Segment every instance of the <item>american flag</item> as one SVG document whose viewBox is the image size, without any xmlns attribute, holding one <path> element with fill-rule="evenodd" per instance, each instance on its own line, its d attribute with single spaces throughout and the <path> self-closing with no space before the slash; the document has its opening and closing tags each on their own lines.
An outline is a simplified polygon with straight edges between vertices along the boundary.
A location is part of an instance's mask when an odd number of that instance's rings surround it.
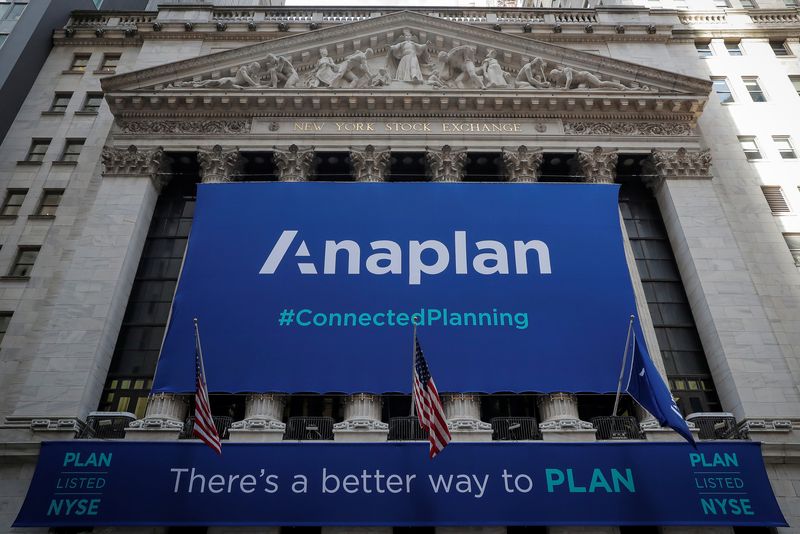
<svg viewBox="0 0 800 534">
<path fill-rule="evenodd" d="M 193 430 L 193 435 L 200 439 L 219 454 L 221 454 L 221 441 L 212 417 L 211 412 L 207 386 L 204 369 L 202 352 L 197 322 L 195 319 L 196 361 L 196 384 L 195 407 L 195 414 Z"/>
<path fill-rule="evenodd" d="M 423 354 L 419 341 L 415 335 L 415 349 L 413 383 L 413 400 L 421 427 L 428 432 L 430 444 L 429 453 L 431 459 L 441 452 L 451 440 L 451 435 L 448 428 L 442 404 L 436 387 Z"/>
</svg>

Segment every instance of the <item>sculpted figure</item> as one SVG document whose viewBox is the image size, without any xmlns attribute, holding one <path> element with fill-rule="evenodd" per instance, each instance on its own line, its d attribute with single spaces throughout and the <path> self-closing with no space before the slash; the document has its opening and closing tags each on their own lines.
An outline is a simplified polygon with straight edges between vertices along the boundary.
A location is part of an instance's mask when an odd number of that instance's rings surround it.
<svg viewBox="0 0 800 534">
<path fill-rule="evenodd" d="M 496 58 L 496 51 L 493 49 L 489 49 L 481 64 L 481 68 L 477 69 L 477 73 L 483 75 L 485 88 L 508 88 L 509 84 L 507 78 L 507 74 L 503 71 L 499 62 Z"/>
<path fill-rule="evenodd" d="M 476 48 L 468 45 L 460 45 L 447 52 L 440 52 L 438 57 L 440 64 L 438 71 L 431 76 L 428 81 L 435 86 L 447 86 L 461 88 L 467 88 L 484 89 L 485 87 L 482 77 L 479 74 L 475 65 L 475 56 Z"/>
<path fill-rule="evenodd" d="M 333 59 L 329 57 L 327 48 L 321 48 L 319 51 L 320 57 L 313 72 L 313 76 L 309 83 L 309 87 L 317 87 L 321 85 L 326 86 L 330 86 L 336 76 L 336 65 Z"/>
<path fill-rule="evenodd" d="M 413 35 L 409 29 L 404 29 L 403 34 L 402 41 L 389 47 L 389 52 L 387 58 L 386 67 L 393 80 L 421 83 L 425 81 L 420 63 L 426 64 L 431 60 L 426 49 L 430 43 L 420 44 L 416 43 Z"/>
<path fill-rule="evenodd" d="M 369 70 L 367 60 L 373 53 L 372 48 L 367 48 L 364 52 L 358 50 L 344 58 L 344 61 L 336 66 L 336 74 L 330 83 L 330 87 L 335 88 L 357 88 L 369 86 L 374 75 Z"/>
<path fill-rule="evenodd" d="M 247 65 L 240 66 L 235 75 L 231 77 L 226 77 L 196 81 L 175 82 L 172 87 L 211 88 L 230 88 L 241 89 L 261 86 L 262 66 L 257 62 L 253 62 Z"/>
<path fill-rule="evenodd" d="M 268 53 L 266 61 L 266 76 L 268 85 L 273 88 L 278 88 L 278 84 L 282 82 L 284 88 L 291 88 L 296 87 L 300 79 L 296 71 L 289 60 L 282 56 L 276 56 Z"/>
<path fill-rule="evenodd" d="M 391 79 L 388 72 L 385 68 L 380 68 L 377 74 L 373 75 L 369 83 L 370 87 L 386 87 L 391 83 Z"/>
<path fill-rule="evenodd" d="M 563 66 L 550 71 L 548 75 L 548 79 L 554 87 L 566 89 L 583 88 L 607 88 L 620 90 L 631 89 L 641 89 L 636 83 L 630 87 L 624 85 L 620 83 L 609 81 L 603 81 L 595 75 L 587 71 L 580 71 L 569 67 Z"/>
<path fill-rule="evenodd" d="M 518 88 L 549 88 L 551 83 L 547 81 L 547 77 L 544 70 L 546 63 L 542 58 L 535 57 L 523 65 L 518 74 L 515 80 L 515 86 Z"/>
</svg>

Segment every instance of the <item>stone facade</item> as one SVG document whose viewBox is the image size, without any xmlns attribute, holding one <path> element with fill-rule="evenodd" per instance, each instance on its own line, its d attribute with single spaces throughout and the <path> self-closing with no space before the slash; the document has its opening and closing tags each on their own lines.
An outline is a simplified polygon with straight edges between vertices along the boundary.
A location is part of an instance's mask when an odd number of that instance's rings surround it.
<svg viewBox="0 0 800 534">
<path fill-rule="evenodd" d="M 717 9 L 710 0 L 687 11 L 675 0 L 645 3 L 619 0 L 600 6 L 462 9 L 421 8 L 419 13 L 350 9 L 328 12 L 256 7 L 236 8 L 194 4 L 126 14 L 74 15 L 66 27 L 55 29 L 53 48 L 0 148 L 0 189 L 27 190 L 18 214 L 0 216 L 0 268 L 9 273 L 19 247 L 40 247 L 30 276 L 0 276 L 0 311 L 10 316 L 0 350 L 0 528 L 8 532 L 30 480 L 40 440 L 71 438 L 100 403 L 140 257 L 159 194 L 173 176 L 166 154 L 195 157 L 202 182 L 236 181 L 250 152 L 271 151 L 277 180 L 313 180 L 318 153 L 347 153 L 355 181 L 387 181 L 394 153 L 416 154 L 431 181 L 463 181 L 471 152 L 497 154 L 500 181 L 539 182 L 543 165 L 571 153 L 576 181 L 612 183 L 627 159 L 643 161 L 644 178 L 658 204 L 722 407 L 763 444 L 770 481 L 790 525 L 800 521 L 800 274 L 783 236 L 800 235 L 800 161 L 779 150 L 783 138 L 800 151 L 800 123 L 796 115 L 800 82 L 800 12 L 779 2 L 759 1 L 760 9 Z M 379 395 L 360 394 L 349 397 L 334 432 L 338 441 L 381 441 L 388 438 Z M 230 436 L 239 441 L 270 441 L 282 437 L 284 397 L 252 394 Z M 591 424 L 580 420 L 575 395 L 556 393 L 538 400 L 546 441 L 595 440 Z M 127 439 L 174 439 L 182 426 L 183 399 L 158 399 L 129 431 Z M 480 396 L 465 393 L 446 398 L 447 416 L 459 442 L 491 439 L 491 426 L 481 419 Z M 401 42 L 406 28 L 440 60 L 440 67 L 419 74 L 385 71 L 387 50 Z M 659 343 L 645 303 L 643 286 L 629 246 L 628 257 L 648 345 L 656 356 Z M 55 215 L 41 215 L 40 201 L 45 190 L 64 190 Z M 762 190 L 779 186 L 789 211 L 770 206 Z M 72 92 L 65 112 L 49 112 L 55 93 Z M 32 141 L 50 139 L 41 162 L 29 156 Z M 68 140 L 85 140 L 76 162 L 63 153 Z M 676 439 L 672 433 L 651 429 L 641 414 L 648 440 Z M 747 158 L 740 143 L 754 137 L 762 158 Z M 85 106 L 87 93 L 105 93 L 98 111 Z M 102 68 L 108 54 L 120 54 L 115 73 Z M 727 93 L 709 80 L 726 80 L 734 102 L 721 102 Z M 75 54 L 90 54 L 86 68 L 72 68 Z M 753 78 L 757 80 L 767 102 L 754 93 Z M 664 532 L 691 533 L 692 528 L 664 528 Z M 243 529 L 214 528 L 208 532 L 247 532 Z M 588 532 L 617 532 L 616 528 L 584 529 Z"/>
</svg>

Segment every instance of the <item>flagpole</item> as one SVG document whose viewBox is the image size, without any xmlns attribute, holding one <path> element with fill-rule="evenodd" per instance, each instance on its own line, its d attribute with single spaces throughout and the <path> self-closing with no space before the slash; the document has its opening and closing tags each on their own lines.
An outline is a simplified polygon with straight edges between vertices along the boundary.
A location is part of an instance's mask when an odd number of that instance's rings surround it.
<svg viewBox="0 0 800 534">
<path fill-rule="evenodd" d="M 417 325 L 416 316 L 412 315 L 413 332 L 412 343 L 412 391 L 411 398 L 410 417 L 413 417 L 415 414 L 415 407 L 413 390 L 414 378 L 414 368 L 416 361 L 416 333 Z"/>
<path fill-rule="evenodd" d="M 627 360 L 627 356 L 632 330 L 634 319 L 634 314 L 630 315 L 629 325 L 626 338 L 626 341 L 618 383 L 612 416 L 616 417 L 621 393 L 622 383 L 625 368 Z"/>
</svg>

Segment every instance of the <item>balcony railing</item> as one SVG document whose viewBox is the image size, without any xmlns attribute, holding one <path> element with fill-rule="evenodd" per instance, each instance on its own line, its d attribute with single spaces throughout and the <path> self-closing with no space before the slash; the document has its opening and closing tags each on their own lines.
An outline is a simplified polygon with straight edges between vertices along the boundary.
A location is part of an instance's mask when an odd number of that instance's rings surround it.
<svg viewBox="0 0 800 534">
<path fill-rule="evenodd" d="M 732 414 L 723 412 L 715 413 L 701 413 L 688 414 L 686 420 L 697 425 L 699 432 L 699 439 L 704 440 L 719 440 L 728 439 L 745 440 L 749 439 L 748 431 L 745 425 L 738 424 L 735 418 Z"/>
<path fill-rule="evenodd" d="M 646 439 L 636 418 L 631 416 L 606 416 L 604 417 L 593 417 L 591 421 L 596 430 L 596 440 L 637 440 Z"/>
<path fill-rule="evenodd" d="M 531 440 L 538 440 L 542 439 L 536 418 L 530 417 L 497 417 L 490 420 L 493 431 L 492 440 L 514 441 Z"/>
<path fill-rule="evenodd" d="M 224 416 L 213 416 L 212 418 L 215 426 L 220 437 L 220 439 L 227 439 L 229 436 L 229 429 L 233 421 L 232 417 Z M 194 439 L 193 432 L 195 419 L 193 415 L 186 419 L 183 430 L 178 439 Z"/>
<path fill-rule="evenodd" d="M 301 417 L 290 417 L 288 421 L 286 431 L 284 435 L 284 440 L 333 440 L 333 430 L 334 420 L 330 417 L 319 417 L 303 416 Z"/>
<path fill-rule="evenodd" d="M 77 439 L 125 439 L 125 430 L 130 422 L 136 420 L 136 416 L 128 412 L 91 412 L 87 417 L 85 426 L 77 437 Z"/>
<path fill-rule="evenodd" d="M 428 440 L 428 436 L 424 429 L 420 426 L 417 416 L 408 416 L 406 417 L 398 417 L 390 418 L 389 423 L 389 428 L 388 441 L 394 441 Z"/>
</svg>

